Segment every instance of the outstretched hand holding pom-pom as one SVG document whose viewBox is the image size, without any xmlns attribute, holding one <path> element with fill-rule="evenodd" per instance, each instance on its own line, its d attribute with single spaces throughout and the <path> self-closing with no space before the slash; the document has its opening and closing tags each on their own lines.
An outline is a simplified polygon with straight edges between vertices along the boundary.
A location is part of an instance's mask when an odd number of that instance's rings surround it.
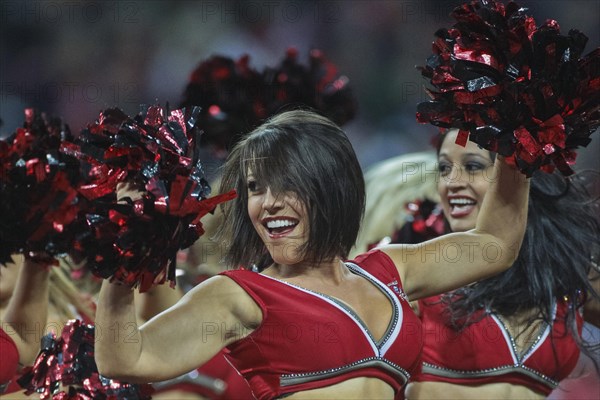
<svg viewBox="0 0 600 400">
<path fill-rule="evenodd" d="M 80 192 L 93 203 L 93 208 L 85 215 L 89 231 L 77 238 L 72 254 L 76 261 L 85 260 L 87 268 L 100 277 L 118 281 L 145 291 L 153 285 L 175 280 L 175 260 L 177 251 L 191 245 L 203 232 L 200 218 L 213 210 L 218 204 L 236 196 L 232 192 L 209 198 L 210 188 L 204 177 L 197 149 L 197 131 L 193 128 L 198 110 L 193 109 L 187 118 L 183 110 L 169 111 L 157 106 L 150 106 L 133 119 L 116 109 L 110 109 L 103 112 L 96 122 L 83 131 L 78 143 L 68 151 L 80 159 L 87 173 L 86 184 L 81 186 Z"/>
<path fill-rule="evenodd" d="M 600 124 L 600 48 L 582 56 L 588 37 L 576 30 L 570 30 L 567 35 L 561 35 L 558 23 L 550 19 L 537 28 L 535 20 L 515 3 L 504 4 L 490 0 L 471 2 L 455 9 L 452 15 L 457 21 L 451 29 L 438 29 L 433 47 L 433 54 L 421 69 L 423 76 L 429 79 L 433 89 L 428 91 L 433 101 L 418 104 L 417 120 L 444 128 L 459 128 L 461 133 L 456 141 L 464 144 L 468 138 L 486 149 L 508 157 L 524 174 L 531 175 L 537 168 L 550 172 L 556 167 L 565 175 L 571 174 L 576 155 L 575 149 L 590 143 L 590 136 Z"/>
</svg>

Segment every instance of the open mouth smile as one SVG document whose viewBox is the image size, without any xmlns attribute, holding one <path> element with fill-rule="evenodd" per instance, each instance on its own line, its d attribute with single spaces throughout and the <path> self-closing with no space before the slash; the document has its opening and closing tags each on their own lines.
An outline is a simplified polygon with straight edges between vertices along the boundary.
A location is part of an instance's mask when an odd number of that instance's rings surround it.
<svg viewBox="0 0 600 400">
<path fill-rule="evenodd" d="M 476 205 L 477 201 L 469 197 L 462 196 L 458 197 L 453 197 L 448 199 L 448 203 L 450 207 L 450 216 L 454 218 L 458 218 L 463 217 L 468 215 L 472 212 Z"/>
<path fill-rule="evenodd" d="M 297 219 L 286 217 L 277 217 L 273 218 L 266 218 L 262 220 L 262 225 L 268 230 L 269 236 L 273 238 L 277 238 L 285 236 L 291 232 L 295 229 L 299 222 Z"/>
</svg>

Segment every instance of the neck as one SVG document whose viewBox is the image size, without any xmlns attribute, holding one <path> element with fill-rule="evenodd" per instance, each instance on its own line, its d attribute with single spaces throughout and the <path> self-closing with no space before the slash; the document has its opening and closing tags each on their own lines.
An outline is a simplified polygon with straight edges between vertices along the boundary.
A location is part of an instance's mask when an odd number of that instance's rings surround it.
<svg viewBox="0 0 600 400">
<path fill-rule="evenodd" d="M 265 274 L 283 279 L 303 278 L 324 280 L 336 282 L 342 281 L 348 272 L 348 270 L 341 258 L 337 257 L 330 261 L 326 261 L 316 264 L 305 262 L 291 265 L 273 264 L 262 272 Z"/>
</svg>

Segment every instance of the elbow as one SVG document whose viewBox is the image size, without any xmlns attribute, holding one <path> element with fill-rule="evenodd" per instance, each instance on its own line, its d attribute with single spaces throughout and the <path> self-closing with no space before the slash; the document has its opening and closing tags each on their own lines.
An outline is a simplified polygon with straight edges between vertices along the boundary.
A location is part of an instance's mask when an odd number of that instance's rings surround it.
<svg viewBox="0 0 600 400">
<path fill-rule="evenodd" d="M 122 381 L 128 381 L 129 376 L 132 370 L 129 370 L 129 375 L 127 372 L 127 367 L 121 363 L 120 363 L 113 357 L 104 357 L 96 352 L 95 356 L 95 360 L 98 371 L 99 374 L 106 378 L 119 380 Z"/>
<path fill-rule="evenodd" d="M 512 228 L 508 232 L 504 231 L 491 233 L 491 232 L 484 233 L 487 237 L 483 242 L 481 250 L 481 255 L 484 261 L 493 264 L 498 272 L 504 271 L 510 268 L 516 261 L 519 255 L 524 237 L 525 233 L 525 219 L 514 221 Z"/>
<path fill-rule="evenodd" d="M 490 234 L 480 245 L 478 252 L 478 256 L 485 267 L 482 271 L 486 271 L 476 280 L 489 278 L 505 271 L 512 267 L 516 261 L 518 257 L 521 245 L 521 240 L 514 240 L 514 238 L 501 238 Z"/>
<path fill-rule="evenodd" d="M 117 363 L 111 362 L 111 360 L 101 356 L 99 356 L 97 352 L 95 355 L 95 360 L 98 371 L 99 374 L 106 378 L 112 379 L 123 380 L 123 371 L 119 367 Z"/>
<path fill-rule="evenodd" d="M 40 351 L 40 345 L 35 346 L 30 344 L 30 346 L 26 346 L 18 348 L 19 358 L 19 363 L 24 366 L 29 366 L 33 365 Z"/>
<path fill-rule="evenodd" d="M 503 272 L 513 266 L 516 261 L 518 257 L 521 245 L 521 241 L 517 241 L 519 242 L 505 243 L 500 245 L 497 251 L 497 256 L 498 260 L 497 263 L 499 272 Z"/>
<path fill-rule="evenodd" d="M 29 341 L 24 337 L 15 332 L 15 334 L 10 336 L 14 341 L 15 346 L 17 350 L 19 363 L 23 366 L 29 366 L 33 365 L 36 359 L 39 354 L 41 349 L 40 340 L 39 341 L 40 336 L 34 335 L 30 335 L 28 338 L 32 339 L 35 338 L 38 340 Z M 9 330 L 8 332 L 14 333 Z"/>
<path fill-rule="evenodd" d="M 97 353 L 95 356 L 95 360 L 98 372 L 103 377 L 133 384 L 140 384 L 149 383 L 149 380 L 136 374 L 137 368 L 129 366 L 124 363 L 114 359 L 114 356 L 111 358 L 100 357 Z"/>
<path fill-rule="evenodd" d="M 522 247 L 526 228 L 524 223 L 521 230 L 519 232 L 517 238 L 505 243 L 505 247 L 506 261 L 509 264 L 508 267 L 512 266 L 517 260 Z"/>
</svg>

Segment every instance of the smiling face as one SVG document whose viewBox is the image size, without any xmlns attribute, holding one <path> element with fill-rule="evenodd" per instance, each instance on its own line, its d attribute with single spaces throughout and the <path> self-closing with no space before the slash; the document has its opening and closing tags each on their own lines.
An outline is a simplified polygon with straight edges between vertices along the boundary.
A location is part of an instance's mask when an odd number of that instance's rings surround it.
<svg viewBox="0 0 600 400">
<path fill-rule="evenodd" d="M 364 182 L 362 170 L 351 144 L 344 132 L 328 119 L 312 112 L 300 110 L 295 110 L 282 113 L 270 119 L 250 133 L 233 148 L 224 167 L 220 189 L 224 193 L 235 187 L 238 197 L 223 207 L 225 222 L 222 226 L 221 237 L 225 238 L 225 262 L 233 266 L 246 266 L 251 265 L 260 271 L 272 264 L 296 264 L 303 262 L 309 267 L 347 256 L 355 241 L 359 230 L 365 202 Z"/>
<path fill-rule="evenodd" d="M 249 217 L 256 231 L 276 264 L 285 265 L 294 265 L 304 260 L 304 248 L 308 240 L 308 219 L 306 208 L 295 193 L 289 192 L 281 194 L 273 193 L 270 187 L 257 181 L 251 170 L 248 170 L 247 178 L 248 210 Z"/>
<path fill-rule="evenodd" d="M 447 133 L 440 148 L 438 156 L 439 170 L 438 189 L 445 217 L 448 221 L 452 231 L 459 232 L 475 228 L 476 220 L 484 197 L 490 185 L 493 165 L 493 159 L 488 151 L 480 148 L 475 143 L 468 141 L 465 147 L 459 146 L 455 142 L 458 131 L 452 130 Z"/>
</svg>

